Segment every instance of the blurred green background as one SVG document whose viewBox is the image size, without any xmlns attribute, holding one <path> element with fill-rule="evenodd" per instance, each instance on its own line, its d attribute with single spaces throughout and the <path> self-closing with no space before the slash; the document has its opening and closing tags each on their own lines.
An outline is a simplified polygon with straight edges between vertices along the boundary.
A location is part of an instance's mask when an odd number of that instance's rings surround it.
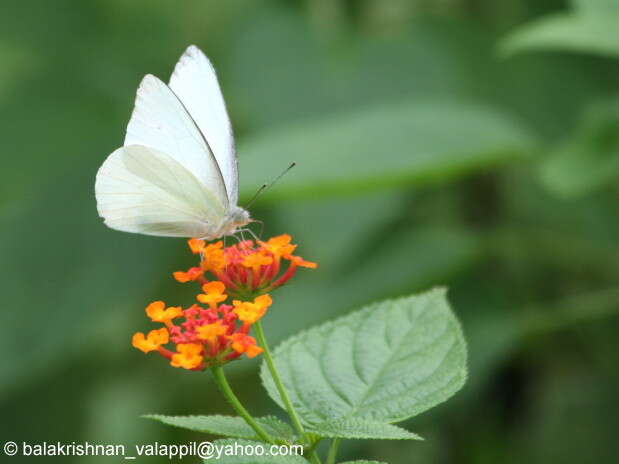
<svg viewBox="0 0 619 464">
<path fill-rule="evenodd" d="M 292 284 L 278 292 L 265 324 L 272 342 L 373 300 L 446 284 L 470 345 L 470 379 L 464 390 L 446 403 L 402 425 L 426 438 L 425 442 L 348 442 L 341 458 L 374 458 L 392 463 L 610 463 L 618 454 L 619 332 L 619 210 L 619 2 L 612 0 L 301 0 L 154 1 L 150 0 L 2 0 L 0 7 L 0 113 L 1 117 L 0 250 L 4 273 L 0 286 L 0 404 L 2 441 L 122 443 L 183 443 L 201 436 L 138 418 L 140 414 L 233 413 L 215 390 L 210 376 L 171 368 L 156 355 L 146 356 L 129 345 L 133 332 L 152 328 L 142 309 L 152 300 L 188 305 L 196 289 L 173 282 L 171 272 L 194 264 L 183 240 L 139 236 L 108 230 L 97 216 L 93 191 L 95 172 L 106 156 L 122 143 L 138 82 L 146 72 L 167 79 L 184 48 L 194 42 L 208 54 L 217 68 L 238 141 L 241 179 L 245 199 L 294 160 L 299 165 L 253 206 L 252 215 L 265 221 L 266 236 L 287 232 L 299 243 L 299 255 L 321 263 L 317 271 L 302 270 Z M 257 375 L 258 359 L 230 365 L 230 379 L 253 412 L 280 414 L 261 389 Z M 105 463 L 115 458 L 64 458 L 58 462 Z"/>
</svg>

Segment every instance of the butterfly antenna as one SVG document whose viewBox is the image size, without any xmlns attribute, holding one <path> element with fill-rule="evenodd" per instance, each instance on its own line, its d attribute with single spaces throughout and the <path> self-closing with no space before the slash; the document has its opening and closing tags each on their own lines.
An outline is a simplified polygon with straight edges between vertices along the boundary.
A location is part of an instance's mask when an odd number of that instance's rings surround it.
<svg viewBox="0 0 619 464">
<path fill-rule="evenodd" d="M 263 184 L 257 191 L 252 198 L 244 208 L 244 209 L 248 209 L 255 201 L 258 197 L 268 186 L 267 184 Z"/>
<path fill-rule="evenodd" d="M 247 209 L 253 204 L 260 195 L 269 189 L 294 167 L 296 166 L 296 162 L 293 162 L 281 173 L 271 182 L 268 184 L 263 184 L 257 191 L 250 201 L 244 208 Z"/>
</svg>

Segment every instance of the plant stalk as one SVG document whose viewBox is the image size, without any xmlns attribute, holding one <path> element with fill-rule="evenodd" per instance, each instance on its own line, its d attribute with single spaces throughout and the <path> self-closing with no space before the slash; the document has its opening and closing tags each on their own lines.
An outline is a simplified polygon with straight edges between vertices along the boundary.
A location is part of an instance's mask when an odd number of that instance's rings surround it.
<svg viewBox="0 0 619 464">
<path fill-rule="evenodd" d="M 261 321 L 259 320 L 254 325 L 256 335 L 260 344 L 264 351 L 264 356 L 268 367 L 275 384 L 292 422 L 299 435 L 308 443 L 312 443 L 307 435 L 298 415 L 291 401 L 288 393 L 284 385 L 280 375 L 276 367 L 265 336 Z M 312 462 L 316 464 L 321 464 L 320 459 L 314 450 L 311 450 L 309 454 Z"/>
<path fill-rule="evenodd" d="M 336 462 L 337 453 L 339 448 L 340 442 L 340 438 L 336 438 L 332 440 L 329 450 L 327 459 L 326 464 L 335 464 Z"/>
<path fill-rule="evenodd" d="M 231 388 L 225 376 L 223 368 L 220 366 L 210 368 L 215 378 L 217 384 L 221 392 L 226 398 L 230 404 L 234 409 L 256 433 L 260 438 L 266 442 L 274 444 L 275 440 L 261 427 L 244 407 L 234 393 Z"/>
</svg>

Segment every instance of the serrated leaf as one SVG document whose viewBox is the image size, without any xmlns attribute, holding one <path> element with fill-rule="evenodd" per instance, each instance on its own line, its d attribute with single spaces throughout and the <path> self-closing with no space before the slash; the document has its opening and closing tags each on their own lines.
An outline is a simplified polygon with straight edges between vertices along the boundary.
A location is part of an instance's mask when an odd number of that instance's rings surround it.
<svg viewBox="0 0 619 464">
<path fill-rule="evenodd" d="M 619 13 L 611 12 L 602 14 L 596 13 L 565 13 L 547 16 L 532 22 L 517 29 L 503 40 L 500 46 L 501 53 L 509 55 L 521 52 L 549 50 L 554 50 L 591 53 L 607 56 L 619 57 L 619 29 L 617 25 L 619 21 Z"/>
<path fill-rule="evenodd" d="M 378 439 L 393 440 L 410 439 L 423 440 L 420 436 L 410 432 L 400 427 L 386 423 L 357 418 L 345 418 L 319 424 L 311 427 L 310 431 L 322 437 L 333 438 L 362 439 Z"/>
<path fill-rule="evenodd" d="M 233 416 L 214 415 L 204 416 L 177 416 L 155 415 L 143 415 L 144 418 L 156 420 L 165 424 L 190 430 L 229 437 L 252 439 L 257 439 L 254 431 L 241 417 Z M 269 434 L 275 438 L 291 441 L 294 437 L 294 433 L 288 424 L 272 416 L 256 418 L 256 420 Z"/>
<path fill-rule="evenodd" d="M 285 341 L 274 351 L 275 360 L 293 402 L 303 421 L 310 426 L 335 419 L 353 417 L 385 422 L 398 422 L 414 416 L 446 400 L 462 387 L 466 378 L 466 347 L 460 327 L 447 302 L 444 289 L 435 289 L 425 293 L 395 300 L 388 300 L 373 304 L 334 321 L 310 329 Z M 282 407 L 282 402 L 265 363 L 260 370 L 263 382 L 270 396 Z"/>
<path fill-rule="evenodd" d="M 226 464 L 307 464 L 307 460 L 299 455 L 295 455 L 285 456 L 278 450 L 277 454 L 270 454 L 270 445 L 260 442 L 245 440 L 222 439 L 212 442 L 212 454 L 204 460 L 204 464 L 210 464 L 214 462 Z M 264 454 L 261 456 L 256 456 L 260 453 Z"/>
<path fill-rule="evenodd" d="M 342 114 L 261 133 L 252 139 L 248 139 L 240 149 L 248 195 L 252 194 L 256 187 L 294 160 L 300 165 L 288 175 L 288 179 L 270 192 L 269 199 L 289 199 L 290 195 L 315 197 L 340 193 L 368 191 L 378 188 L 424 184 L 496 164 L 516 156 L 522 156 L 532 146 L 532 137 L 525 129 L 507 115 L 491 107 L 467 103 L 413 100 L 389 105 L 378 105 L 372 108 Z"/>
<path fill-rule="evenodd" d="M 474 265 L 482 255 L 483 248 L 478 236 L 465 228 L 453 226 L 427 226 L 416 224 L 393 231 L 379 246 L 367 246 L 373 237 L 387 229 L 400 216 L 405 207 L 398 195 L 379 195 L 375 194 L 358 197 L 345 197 L 305 204 L 301 208 L 290 203 L 274 205 L 274 213 L 269 226 L 274 230 L 296 230 L 295 235 L 302 247 L 298 251 L 304 257 L 319 262 L 322 270 L 318 273 L 306 274 L 291 287 L 282 288 L 277 305 L 296 308 L 296 318 L 287 317 L 284 313 L 274 312 L 269 315 L 268 334 L 274 345 L 300 330 L 345 313 L 368 302 L 391 296 L 404 295 L 427 288 L 437 282 L 444 281 Z M 320 295 L 320 302 L 306 298 L 307 294 Z M 367 286 L 359 286 L 361 281 L 373 283 Z M 387 275 L 385 269 L 391 270 Z"/>
<path fill-rule="evenodd" d="M 279 438 L 290 441 L 294 440 L 295 434 L 293 430 L 289 424 L 273 416 L 267 416 L 256 419 L 270 435 L 276 438 Z"/>
</svg>

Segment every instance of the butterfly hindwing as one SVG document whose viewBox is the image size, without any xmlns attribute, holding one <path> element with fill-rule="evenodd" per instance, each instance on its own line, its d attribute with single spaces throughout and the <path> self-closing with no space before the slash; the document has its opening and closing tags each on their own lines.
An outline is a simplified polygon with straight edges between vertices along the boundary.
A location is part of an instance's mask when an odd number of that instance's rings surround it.
<svg viewBox="0 0 619 464">
<path fill-rule="evenodd" d="M 99 213 L 109 227 L 120 230 L 151 235 L 189 237 L 199 237 L 211 235 L 224 213 L 223 206 L 211 191 L 207 189 L 182 165 L 165 153 L 138 144 L 117 149 L 109 156 L 98 171 L 96 180 L 95 189 Z"/>
</svg>

